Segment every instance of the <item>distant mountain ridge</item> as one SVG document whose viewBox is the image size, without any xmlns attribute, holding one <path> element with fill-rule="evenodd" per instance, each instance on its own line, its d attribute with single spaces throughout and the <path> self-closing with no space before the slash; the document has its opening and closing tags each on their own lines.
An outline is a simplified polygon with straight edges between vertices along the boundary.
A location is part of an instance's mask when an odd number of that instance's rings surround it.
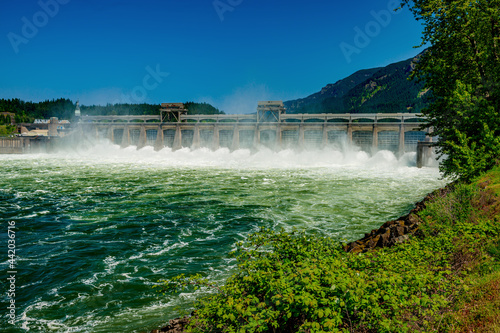
<svg viewBox="0 0 500 333">
<path fill-rule="evenodd" d="M 424 83 L 408 79 L 420 55 L 404 61 L 391 64 L 385 67 L 361 70 L 333 84 L 328 84 L 319 91 L 305 98 L 288 101 L 284 103 L 288 113 L 393 113 L 404 112 L 417 113 L 427 106 L 429 94 L 424 89 Z"/>
</svg>

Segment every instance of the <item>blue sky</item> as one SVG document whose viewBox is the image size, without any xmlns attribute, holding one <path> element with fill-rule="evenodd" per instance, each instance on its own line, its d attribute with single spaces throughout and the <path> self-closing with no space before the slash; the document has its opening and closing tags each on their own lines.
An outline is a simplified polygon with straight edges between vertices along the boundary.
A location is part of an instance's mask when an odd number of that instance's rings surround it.
<svg viewBox="0 0 500 333">
<path fill-rule="evenodd" d="M 419 44 L 422 28 L 406 8 L 396 14 L 391 11 L 399 2 L 391 0 L 355 1 L 311 0 L 307 1 L 273 0 L 45 0 L 37 1 L 18 0 L 0 2 L 0 98 L 18 98 L 35 101 L 64 97 L 85 105 L 113 103 L 151 103 L 197 101 L 209 102 L 229 113 L 253 112 L 258 100 L 287 100 L 304 97 L 361 69 L 382 66 L 412 57 L 421 51 L 412 47 Z"/>
</svg>

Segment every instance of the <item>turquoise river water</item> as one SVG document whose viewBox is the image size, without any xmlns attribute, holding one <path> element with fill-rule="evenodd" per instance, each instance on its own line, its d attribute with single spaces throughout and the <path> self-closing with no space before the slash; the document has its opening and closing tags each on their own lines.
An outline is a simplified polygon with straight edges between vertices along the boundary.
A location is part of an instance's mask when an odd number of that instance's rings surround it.
<svg viewBox="0 0 500 333">
<path fill-rule="evenodd" d="M 131 147 L 124 149 L 108 144 L 100 144 L 88 150 L 59 152 L 52 154 L 0 156 L 0 245 L 1 296 L 0 327 L 1 332 L 142 332 L 159 327 L 178 315 L 197 295 L 187 293 L 162 296 L 152 288 L 157 280 L 183 273 L 202 273 L 221 283 L 235 265 L 227 256 L 236 243 L 261 227 L 315 230 L 340 240 L 353 240 L 388 220 L 406 213 L 429 192 L 444 185 L 436 168 L 416 169 L 414 153 L 409 153 L 398 159 L 386 150 L 372 156 L 360 151 L 342 152 L 331 150 L 299 153 L 287 150 L 281 152 L 240 150 L 233 152 L 223 149 L 217 151 L 184 149 L 174 152 L 167 149 L 157 152 L 148 147 L 138 151 Z M 15 324 L 10 323 L 8 305 L 15 301 Z M 15 264 L 10 267 L 8 245 L 15 246 Z M 8 226 L 15 232 L 15 244 L 9 241 Z M 14 270 L 15 282 L 7 279 Z M 12 287 L 16 296 L 8 297 Z"/>
</svg>

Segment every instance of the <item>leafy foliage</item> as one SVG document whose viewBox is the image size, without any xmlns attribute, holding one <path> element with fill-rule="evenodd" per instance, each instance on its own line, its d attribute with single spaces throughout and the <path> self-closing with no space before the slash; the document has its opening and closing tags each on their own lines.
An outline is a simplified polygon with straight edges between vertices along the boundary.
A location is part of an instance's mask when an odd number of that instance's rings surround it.
<svg viewBox="0 0 500 333">
<path fill-rule="evenodd" d="M 402 5 L 408 5 L 418 20 L 422 21 L 425 28 L 421 44 L 431 44 L 429 50 L 423 54 L 415 69 L 413 76 L 424 82 L 427 89 L 431 90 L 434 97 L 430 106 L 424 112 L 439 139 L 437 144 L 439 153 L 445 157 L 442 167 L 443 174 L 456 176 L 466 180 L 492 168 L 500 156 L 500 142 L 494 138 L 500 137 L 500 0 L 480 0 L 474 1 L 454 0 L 450 1 L 432 0 L 405 0 Z"/>
<path fill-rule="evenodd" d="M 472 274 L 484 274 L 490 272 L 496 259 L 491 246 L 500 240 L 500 225 L 496 213 L 483 209 L 499 200 L 489 191 L 481 190 L 475 185 L 459 185 L 450 195 L 432 200 L 421 214 L 422 224 L 419 236 L 398 246 L 358 255 L 346 253 L 341 244 L 328 237 L 297 231 L 292 232 L 264 230 L 252 235 L 231 254 L 238 262 L 236 271 L 223 286 L 217 286 L 201 276 L 187 277 L 183 275 L 162 281 L 163 292 L 203 287 L 212 288 L 215 292 L 197 301 L 196 315 L 190 320 L 190 331 L 195 332 L 397 332 L 430 331 L 441 324 L 454 300 L 470 288 L 467 277 Z"/>
<path fill-rule="evenodd" d="M 10 125 L 0 125 L 0 136 L 6 136 L 10 135 L 14 133 L 16 129 L 16 126 Z"/>
</svg>

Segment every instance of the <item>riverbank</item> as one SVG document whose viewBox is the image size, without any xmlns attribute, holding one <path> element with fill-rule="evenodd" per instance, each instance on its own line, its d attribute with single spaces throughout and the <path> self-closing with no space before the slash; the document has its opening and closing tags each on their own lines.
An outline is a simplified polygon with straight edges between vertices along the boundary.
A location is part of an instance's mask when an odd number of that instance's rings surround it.
<svg viewBox="0 0 500 333">
<path fill-rule="evenodd" d="M 214 325 L 228 330 L 242 328 L 251 331 L 259 327 L 265 331 L 276 327 L 281 330 L 292 332 L 301 329 L 315 331 L 344 328 L 354 332 L 375 331 L 439 331 L 458 332 L 473 327 L 476 331 L 491 332 L 500 329 L 500 209 L 500 170 L 498 167 L 470 185 L 449 186 L 429 195 L 405 217 L 385 223 L 382 227 L 367 234 L 363 239 L 337 248 L 331 240 L 284 233 L 269 233 L 249 240 L 247 250 L 240 248 L 239 270 L 223 289 L 224 293 L 216 294 L 201 302 L 195 325 L 202 331 Z M 184 321 L 173 320 L 170 325 L 156 332 L 183 332 Z M 269 246 L 275 251 L 265 254 L 248 250 L 252 247 Z"/>
</svg>

